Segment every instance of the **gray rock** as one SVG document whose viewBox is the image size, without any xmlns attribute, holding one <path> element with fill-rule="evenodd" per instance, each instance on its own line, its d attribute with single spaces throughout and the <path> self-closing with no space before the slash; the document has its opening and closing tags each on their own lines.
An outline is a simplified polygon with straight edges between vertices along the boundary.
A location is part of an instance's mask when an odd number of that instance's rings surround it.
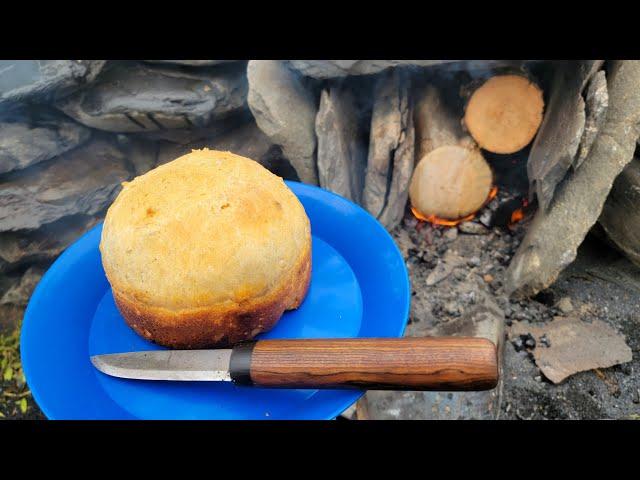
<svg viewBox="0 0 640 480">
<path fill-rule="evenodd" d="M 451 251 L 447 251 L 443 258 L 439 262 L 429 275 L 427 276 L 426 283 L 427 286 L 432 286 L 447 278 L 455 268 L 462 265 L 465 260 L 456 253 Z"/>
<path fill-rule="evenodd" d="M 459 316 L 461 312 L 462 308 L 456 301 L 452 301 L 445 303 L 445 304 L 443 308 L 445 312 L 446 313 L 453 316 Z"/>
<path fill-rule="evenodd" d="M 489 230 L 485 226 L 480 223 L 473 222 L 469 220 L 468 222 L 464 222 L 458 225 L 458 230 L 463 233 L 467 234 L 476 235 L 485 235 L 489 233 Z"/>
<path fill-rule="evenodd" d="M 363 205 L 371 214 L 375 216 L 388 228 L 392 228 L 402 219 L 408 196 L 408 187 L 413 169 L 415 135 L 411 111 L 408 100 L 408 82 L 405 75 L 397 70 L 393 70 L 381 76 L 375 87 L 366 175 L 363 196 Z"/>
<path fill-rule="evenodd" d="M 640 266 L 640 208 L 637 208 L 640 204 L 640 159 L 636 156 L 616 179 L 599 218 L 599 222 L 608 237 L 618 249 L 624 253 L 635 265 Z"/>
<path fill-rule="evenodd" d="M 44 273 L 44 270 L 38 267 L 30 267 L 25 272 L 18 283 L 9 288 L 0 299 L 0 305 L 7 305 L 26 306 L 31 295 L 37 284 L 40 280 Z"/>
<path fill-rule="evenodd" d="M 141 175 L 152 169 L 157 165 L 158 153 L 158 143 L 137 137 L 138 136 L 121 134 L 117 136 L 118 146 L 122 149 L 126 159 L 131 166 L 135 175 Z"/>
<path fill-rule="evenodd" d="M 49 224 L 44 225 L 39 229 L 34 231 L 0 232 L 0 274 L 20 268 L 26 265 L 50 261 L 54 259 L 77 238 L 99 222 L 100 218 L 84 215 L 74 215 Z"/>
<path fill-rule="evenodd" d="M 145 60 L 146 62 L 151 63 L 165 63 L 179 65 L 191 66 L 202 67 L 218 65 L 226 63 L 236 62 L 238 60 Z"/>
<path fill-rule="evenodd" d="M 606 76 L 604 71 L 598 71 L 592 78 L 589 83 L 586 96 L 586 118 L 584 130 L 573 169 L 577 169 L 585 159 L 598 133 L 604 124 L 608 107 L 608 93 L 607 89 Z"/>
<path fill-rule="evenodd" d="M 564 297 L 559 300 L 557 304 L 557 308 L 564 314 L 567 314 L 573 311 L 573 306 L 569 297 Z"/>
<path fill-rule="evenodd" d="M 503 67 L 517 67 L 524 62 L 539 62 L 534 60 L 527 61 L 517 60 L 288 60 L 289 65 L 306 76 L 321 79 L 333 78 L 354 75 L 368 75 L 375 74 L 392 67 L 435 67 L 451 71 L 458 71 L 463 70 L 469 72 L 473 78 L 478 74 L 486 74 L 491 69 Z"/>
<path fill-rule="evenodd" d="M 574 162 L 582 136 L 585 124 L 585 106 L 582 93 L 588 81 L 602 64 L 603 60 L 587 60 L 583 61 L 569 61 L 557 67 L 551 88 L 550 99 L 545 108 L 544 118 L 531 148 L 527 165 L 529 179 L 531 186 L 535 188 L 541 209 L 545 210 L 549 207 L 557 185 L 563 178 L 569 168 Z"/>
<path fill-rule="evenodd" d="M 213 150 L 228 151 L 255 160 L 274 173 L 288 180 L 299 180 L 295 171 L 289 162 L 283 155 L 281 149 L 272 142 L 257 126 L 255 122 L 252 120 L 223 134 L 206 140 L 202 139 L 185 144 L 175 144 L 167 142 L 159 142 L 158 165 L 164 164 L 196 149 L 208 148 Z"/>
<path fill-rule="evenodd" d="M 306 76 L 317 78 L 328 78 L 341 77 L 351 75 L 361 75 L 374 74 L 391 67 L 412 65 L 415 66 L 430 66 L 453 62 L 455 60 L 290 60 L 289 63 L 293 68 L 299 71 Z"/>
<path fill-rule="evenodd" d="M 6 102 L 17 102 L 25 100 L 44 102 L 54 100 L 68 94 L 77 88 L 93 81 L 103 68 L 107 61 L 101 60 L 0 60 L 0 106 Z"/>
<path fill-rule="evenodd" d="M 247 72 L 249 86 L 248 103 L 258 126 L 273 142 L 281 147 L 284 155 L 290 162 L 303 182 L 317 184 L 318 178 L 315 156 L 316 145 L 315 126 L 315 119 L 317 112 L 317 102 L 313 94 L 303 82 L 299 75 L 291 70 L 282 61 L 264 60 L 253 60 L 248 63 Z"/>
<path fill-rule="evenodd" d="M 359 118 L 355 99 L 350 90 L 339 86 L 335 86 L 322 91 L 319 110 L 315 120 L 315 126 L 318 145 L 317 152 L 317 163 L 320 186 L 358 203 L 361 202 L 367 151 L 366 141 L 362 137 L 361 127 L 358 123 Z"/>
<path fill-rule="evenodd" d="M 473 267 L 477 267 L 481 264 L 481 260 L 480 257 L 476 256 L 472 256 L 467 262 L 468 266 Z"/>
<path fill-rule="evenodd" d="M 164 67 L 154 67 L 141 64 L 120 64 L 103 72 L 92 84 L 57 102 L 56 106 L 77 121 L 93 128 L 116 132 L 144 132 L 168 129 L 204 127 L 214 120 L 223 118 L 246 107 L 247 84 L 243 69 L 234 67 L 209 71 L 188 72 Z"/>
<path fill-rule="evenodd" d="M 440 282 L 445 279 L 450 275 L 453 270 L 453 266 L 443 261 L 441 261 L 432 271 L 428 276 L 426 280 L 426 286 L 432 286 Z"/>
<path fill-rule="evenodd" d="M 615 365 L 632 361 L 632 351 L 625 341 L 625 336 L 617 332 L 606 323 L 600 320 L 594 320 L 588 324 L 575 316 L 567 318 L 557 318 L 550 322 L 541 326 L 532 325 L 527 323 L 514 324 L 509 333 L 510 337 L 527 334 L 539 339 L 545 335 L 550 345 L 546 348 L 538 348 L 533 350 L 533 354 L 536 364 L 547 378 L 556 384 L 563 382 L 566 378 L 578 372 L 600 368 L 607 368 Z"/>
<path fill-rule="evenodd" d="M 165 141 L 186 145 L 194 142 L 208 140 L 221 136 L 250 122 L 255 122 L 249 110 L 245 109 L 225 117 L 220 121 L 216 121 L 204 127 L 198 127 L 192 126 L 188 128 L 182 128 L 131 133 L 131 136 L 154 142 Z"/>
<path fill-rule="evenodd" d="M 598 220 L 606 235 L 621 252 L 636 265 L 640 267 L 640 211 L 638 207 L 640 200 L 640 157 L 635 157 L 616 179 Z"/>
<path fill-rule="evenodd" d="M 41 114 L 34 115 L 19 115 L 17 119 L 9 119 L 0 122 L 0 174 L 25 168 L 31 165 L 50 159 L 76 147 L 90 138 L 90 131 L 86 128 L 59 115 Z"/>
<path fill-rule="evenodd" d="M 444 234 L 443 237 L 446 241 L 451 242 L 456 240 L 458 235 L 458 230 L 456 227 L 452 227 L 447 229 Z"/>
<path fill-rule="evenodd" d="M 531 296 L 546 288 L 557 279 L 559 273 L 576 258 L 577 249 L 598 219 L 615 179 L 632 159 L 640 131 L 640 87 L 640 61 L 613 61 L 609 69 L 609 105 L 606 122 L 593 144 L 587 157 L 577 171 L 571 172 L 563 184 L 563 188 L 558 190 L 548 210 L 539 209 L 506 272 L 505 292 L 518 296 Z"/>
<path fill-rule="evenodd" d="M 130 178 L 131 174 L 122 151 L 103 139 L 95 139 L 78 148 L 66 153 L 54 160 L 17 172 L 10 173 L 0 180 L 0 232 L 34 229 L 69 215 L 80 214 L 93 215 L 107 207 L 116 195 L 122 182 Z"/>
</svg>

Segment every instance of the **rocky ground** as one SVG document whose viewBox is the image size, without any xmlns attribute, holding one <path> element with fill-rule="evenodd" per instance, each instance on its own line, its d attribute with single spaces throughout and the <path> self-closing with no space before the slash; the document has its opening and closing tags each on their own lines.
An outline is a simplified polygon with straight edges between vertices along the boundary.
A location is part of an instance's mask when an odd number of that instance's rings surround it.
<svg viewBox="0 0 640 480">
<path fill-rule="evenodd" d="M 490 323 L 504 321 L 502 386 L 491 394 L 462 394 L 423 392 L 369 392 L 351 413 L 354 417 L 376 419 L 491 418 L 508 419 L 640 419 L 639 331 L 640 321 L 640 270 L 608 246 L 591 235 L 580 249 L 578 258 L 552 287 L 531 300 L 509 300 L 504 292 L 503 280 L 505 269 L 523 237 L 526 224 L 517 224 L 512 228 L 483 229 L 477 223 L 448 228 L 419 223 L 407 212 L 402 224 L 392 232 L 406 260 L 412 284 L 412 305 L 406 336 L 437 334 L 460 334 L 460 326 L 477 307 L 478 302 L 494 302 Z M 510 330 L 529 325 L 541 326 L 555 320 L 576 317 L 585 322 L 601 320 L 623 335 L 633 354 L 633 361 L 621 365 L 577 373 L 556 385 L 546 378 L 533 360 L 534 348 L 546 348 L 545 344 L 535 344 L 526 337 L 512 336 Z"/>
<path fill-rule="evenodd" d="M 512 343 L 508 343 L 505 350 L 504 367 L 505 385 L 501 418 L 514 419 L 640 419 L 640 270 L 592 235 L 584 243 L 575 262 L 563 273 L 558 281 L 537 300 L 531 300 L 556 314 L 564 314 L 552 306 L 561 299 L 570 299 L 568 315 L 576 314 L 584 321 L 601 320 L 623 335 L 633 354 L 633 361 L 608 368 L 576 373 L 557 386 L 549 382 L 531 360 L 526 350 L 518 352 Z"/>
</svg>

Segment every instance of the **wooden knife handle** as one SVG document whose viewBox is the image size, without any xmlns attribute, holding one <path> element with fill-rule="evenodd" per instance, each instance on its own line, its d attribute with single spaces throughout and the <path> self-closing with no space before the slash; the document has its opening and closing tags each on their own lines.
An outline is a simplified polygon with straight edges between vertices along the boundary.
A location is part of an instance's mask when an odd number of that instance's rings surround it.
<svg viewBox="0 0 640 480">
<path fill-rule="evenodd" d="M 265 340 L 235 346 L 231 355 L 230 374 L 235 383 L 269 387 L 294 388 L 356 388 L 378 390 L 435 390 L 439 391 L 488 390 L 497 386 L 498 372 L 496 346 L 485 338 L 447 337 L 428 337 L 423 338 L 384 338 Z"/>
</svg>

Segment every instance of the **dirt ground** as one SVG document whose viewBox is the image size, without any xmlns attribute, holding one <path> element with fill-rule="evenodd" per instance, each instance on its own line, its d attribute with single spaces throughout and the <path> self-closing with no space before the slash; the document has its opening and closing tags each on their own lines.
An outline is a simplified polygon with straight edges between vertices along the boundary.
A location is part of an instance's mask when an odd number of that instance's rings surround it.
<svg viewBox="0 0 640 480">
<path fill-rule="evenodd" d="M 640 419 L 640 270 L 595 237 L 590 236 L 581 247 L 577 259 L 551 288 L 537 298 L 543 302 L 550 303 L 564 297 L 569 298 L 574 309 L 585 314 L 583 320 L 600 319 L 624 335 L 633 355 L 631 362 L 606 369 L 576 373 L 558 385 L 551 384 L 541 373 L 525 351 L 517 352 L 512 343 L 506 342 L 504 365 L 505 384 L 501 418 L 512 419 Z"/>
<path fill-rule="evenodd" d="M 503 385 L 494 395 L 420 392 L 368 392 L 362 403 L 363 418 L 378 419 L 457 419 L 461 418 L 508 419 L 640 419 L 640 270 L 606 244 L 591 234 L 580 248 L 578 257 L 552 287 L 533 298 L 519 301 L 509 299 L 504 292 L 503 280 L 506 269 L 525 232 L 526 224 L 516 225 L 512 228 L 475 229 L 473 234 L 464 233 L 463 229 L 435 227 L 417 221 L 407 213 L 402 224 L 391 233 L 406 259 L 412 286 L 412 301 L 409 324 L 404 335 L 415 336 L 446 332 L 449 325 L 453 325 L 487 299 L 493 306 L 494 321 L 504 323 L 503 366 Z M 586 322 L 599 319 L 623 335 L 632 351 L 633 361 L 622 365 L 574 374 L 557 385 L 548 380 L 535 364 L 531 349 L 516 348 L 508 338 L 510 329 L 520 323 L 538 326 L 570 314 L 560 308 L 559 303 L 570 306 L 573 315 Z M 449 273 L 436 274 L 440 265 L 447 262 L 454 265 Z"/>
</svg>

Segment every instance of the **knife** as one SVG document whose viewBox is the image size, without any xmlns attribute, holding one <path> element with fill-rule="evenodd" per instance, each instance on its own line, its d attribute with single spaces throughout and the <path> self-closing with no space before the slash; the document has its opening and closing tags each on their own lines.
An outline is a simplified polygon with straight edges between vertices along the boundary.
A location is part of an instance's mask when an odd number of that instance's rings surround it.
<svg viewBox="0 0 640 480">
<path fill-rule="evenodd" d="M 239 385 L 304 389 L 339 388 L 352 388 L 382 390 L 436 390 L 440 391 L 487 390 L 494 388 L 498 380 L 498 364 L 495 344 L 486 339 L 465 337 L 426 337 L 419 338 L 286 339 L 254 341 L 240 344 L 231 349 L 145 351 L 91 356 L 91 361 L 96 368 L 107 375 L 130 379 L 186 381 L 231 381 Z"/>
</svg>

